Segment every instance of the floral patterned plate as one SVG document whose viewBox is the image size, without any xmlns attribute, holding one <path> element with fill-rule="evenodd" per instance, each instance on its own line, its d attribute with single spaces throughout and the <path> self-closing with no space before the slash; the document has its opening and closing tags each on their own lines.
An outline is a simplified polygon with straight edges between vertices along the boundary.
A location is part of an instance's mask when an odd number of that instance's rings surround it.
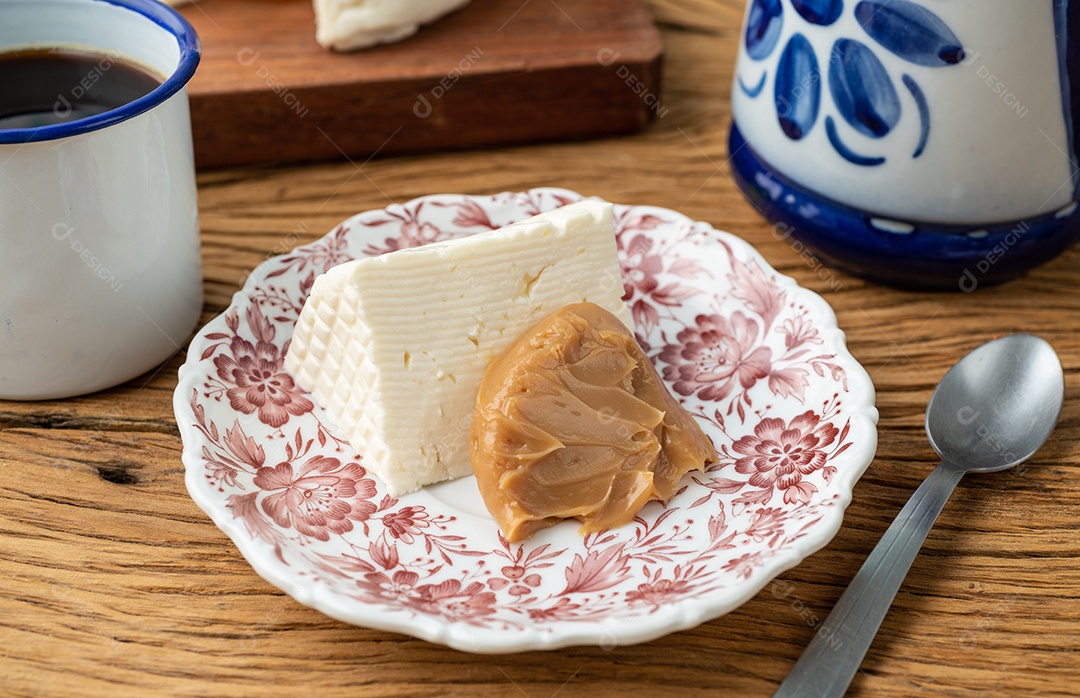
<svg viewBox="0 0 1080 698">
<path fill-rule="evenodd" d="M 226 313 L 210 322 L 193 340 L 175 392 L 175 410 L 183 439 L 187 486 L 193 499 L 233 541 L 259 574 L 301 602 L 343 621 L 411 635 L 466 651 L 500 653 L 588 644 L 612 645 L 642 642 L 719 617 L 748 600 L 777 575 L 825 545 L 836 534 L 854 485 L 876 452 L 876 413 L 871 379 L 848 353 L 833 312 L 820 297 L 776 273 L 749 244 L 668 209 L 616 205 L 619 252 L 638 339 L 673 390 L 700 421 L 722 456 L 707 473 L 691 474 L 671 501 L 649 503 L 632 525 L 582 538 L 571 521 L 541 532 L 523 544 L 507 544 L 486 511 L 471 477 L 437 485 L 401 498 L 391 498 L 356 453 L 282 367 L 294 323 L 317 274 L 347 260 L 490 230 L 582 198 L 567 190 L 541 189 L 487 197 L 431 196 L 354 216 L 321 240 L 259 266 Z"/>
</svg>

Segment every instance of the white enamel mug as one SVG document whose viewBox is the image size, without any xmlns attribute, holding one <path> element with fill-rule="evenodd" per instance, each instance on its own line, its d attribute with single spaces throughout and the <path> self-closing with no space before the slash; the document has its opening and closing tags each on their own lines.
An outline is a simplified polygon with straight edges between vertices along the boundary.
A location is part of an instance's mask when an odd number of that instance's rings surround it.
<svg viewBox="0 0 1080 698">
<path fill-rule="evenodd" d="M 67 397 L 111 387 L 144 373 L 180 350 L 198 319 L 203 304 L 197 204 L 187 86 L 200 60 L 197 34 L 181 16 L 154 0 L 0 0 L 0 52 L 35 48 L 66 47 L 96 52 L 145 66 L 165 79 L 152 93 L 112 111 L 71 122 L 33 128 L 0 130 L 0 399 L 30 400 Z M 65 94 L 57 95 L 57 109 L 63 109 Z M 95 70 L 107 70 L 111 60 L 105 59 Z M 93 73 L 83 79 L 92 85 Z"/>
</svg>

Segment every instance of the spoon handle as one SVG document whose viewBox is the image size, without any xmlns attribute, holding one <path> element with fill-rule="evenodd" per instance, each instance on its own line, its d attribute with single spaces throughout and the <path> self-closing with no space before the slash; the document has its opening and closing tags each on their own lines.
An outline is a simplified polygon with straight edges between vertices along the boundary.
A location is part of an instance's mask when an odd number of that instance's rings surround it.
<svg viewBox="0 0 1080 698">
<path fill-rule="evenodd" d="M 922 546 L 928 533 L 964 472 L 943 463 L 936 467 L 915 492 L 894 520 L 852 581 L 774 696 L 780 698 L 811 696 L 822 698 L 842 697 L 858 669 L 914 559 Z"/>
</svg>

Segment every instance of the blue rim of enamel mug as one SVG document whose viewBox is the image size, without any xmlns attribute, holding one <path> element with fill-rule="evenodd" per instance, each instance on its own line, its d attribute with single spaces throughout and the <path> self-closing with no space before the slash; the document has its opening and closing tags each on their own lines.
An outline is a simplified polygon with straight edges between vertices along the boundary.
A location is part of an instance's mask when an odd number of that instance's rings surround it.
<svg viewBox="0 0 1080 698">
<path fill-rule="evenodd" d="M 156 0 L 93 0 L 127 9 L 143 16 L 172 34 L 180 48 L 180 59 L 177 67 L 164 82 L 148 94 L 121 107 L 92 116 L 65 123 L 30 128 L 0 129 L 0 144 L 21 144 L 61 139 L 99 130 L 128 120 L 146 112 L 161 104 L 185 87 L 194 74 L 199 63 L 201 54 L 199 39 L 193 27 L 176 11 Z"/>
</svg>

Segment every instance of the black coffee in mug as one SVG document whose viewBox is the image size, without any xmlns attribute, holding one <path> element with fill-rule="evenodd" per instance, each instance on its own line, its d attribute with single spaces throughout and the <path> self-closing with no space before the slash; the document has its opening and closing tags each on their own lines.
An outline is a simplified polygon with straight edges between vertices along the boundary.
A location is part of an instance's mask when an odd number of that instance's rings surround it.
<svg viewBox="0 0 1080 698">
<path fill-rule="evenodd" d="M 29 128 L 64 123 L 103 113 L 120 107 L 148 94 L 164 81 L 146 69 L 115 56 L 63 48 L 48 48 L 0 53 L 0 129 Z"/>
</svg>

